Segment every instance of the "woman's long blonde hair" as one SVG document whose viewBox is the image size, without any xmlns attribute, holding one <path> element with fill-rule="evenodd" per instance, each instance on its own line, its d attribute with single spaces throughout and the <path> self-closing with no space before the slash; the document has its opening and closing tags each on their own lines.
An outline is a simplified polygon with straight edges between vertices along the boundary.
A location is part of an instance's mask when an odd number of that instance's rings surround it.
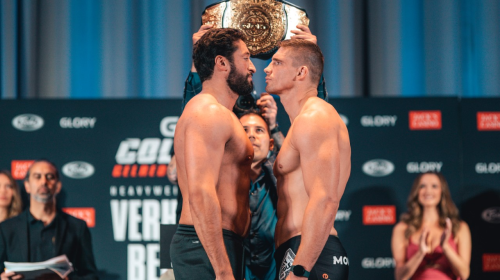
<svg viewBox="0 0 500 280">
<path fill-rule="evenodd" d="M 412 234 L 419 230 L 422 224 L 423 207 L 420 204 L 418 200 L 418 195 L 420 187 L 420 182 L 422 177 L 427 174 L 435 174 L 439 179 L 441 186 L 442 193 L 441 194 L 441 199 L 437 207 L 439 215 L 439 225 L 444 228 L 446 227 L 446 218 L 450 218 L 452 222 L 452 234 L 455 236 L 460 226 L 460 221 L 459 212 L 452 199 L 451 196 L 448 184 L 444 176 L 438 172 L 427 172 L 418 175 L 414 180 L 407 203 L 408 211 L 401 215 L 401 220 L 408 225 L 405 234 L 405 236 L 408 240 Z"/>
<path fill-rule="evenodd" d="M 4 170 L 0 170 L 0 174 L 2 174 L 6 176 L 9 180 L 12 186 L 13 191 L 13 195 L 12 200 L 9 206 L 7 219 L 16 216 L 21 213 L 22 209 L 22 204 L 20 192 L 19 188 L 16 182 L 11 175 L 10 171 Z"/>
</svg>

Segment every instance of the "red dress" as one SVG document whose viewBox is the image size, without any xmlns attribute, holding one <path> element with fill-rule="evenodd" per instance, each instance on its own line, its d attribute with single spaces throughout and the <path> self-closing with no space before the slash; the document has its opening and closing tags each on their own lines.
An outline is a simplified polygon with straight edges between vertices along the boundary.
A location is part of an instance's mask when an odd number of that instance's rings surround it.
<svg viewBox="0 0 500 280">
<path fill-rule="evenodd" d="M 411 278 L 413 280 L 460 280 L 460 278 L 454 275 L 451 269 L 450 263 L 444 254 L 441 246 L 440 245 L 435 248 L 434 252 L 425 255 L 424 259 L 422 261 L 414 274 Z M 414 256 L 419 250 L 419 245 L 412 243 L 411 238 L 406 252 L 406 259 L 408 260 Z M 457 245 L 451 236 L 448 242 L 450 246 L 456 253 L 457 251 Z"/>
</svg>

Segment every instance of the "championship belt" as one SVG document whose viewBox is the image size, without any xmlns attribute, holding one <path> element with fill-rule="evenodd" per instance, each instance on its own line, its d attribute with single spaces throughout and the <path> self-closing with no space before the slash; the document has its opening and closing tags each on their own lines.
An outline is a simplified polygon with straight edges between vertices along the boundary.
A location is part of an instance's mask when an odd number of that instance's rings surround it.
<svg viewBox="0 0 500 280">
<path fill-rule="evenodd" d="M 221 28 L 233 28 L 241 30 L 245 35 L 245 42 L 253 58 L 269 59 L 277 49 L 279 44 L 282 40 L 289 39 L 294 35 L 291 31 L 296 29 L 296 25 L 300 24 L 309 26 L 309 19 L 305 10 L 288 2 L 277 0 L 226 0 L 206 7 L 202 15 L 202 24 L 215 24 L 214 27 Z"/>
</svg>

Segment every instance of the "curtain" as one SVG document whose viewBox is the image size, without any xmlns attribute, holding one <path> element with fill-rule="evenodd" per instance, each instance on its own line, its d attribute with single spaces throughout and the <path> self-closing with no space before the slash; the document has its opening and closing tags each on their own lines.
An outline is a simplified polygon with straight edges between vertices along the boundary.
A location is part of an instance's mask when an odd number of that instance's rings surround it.
<svg viewBox="0 0 500 280">
<path fill-rule="evenodd" d="M 51 98 L 158 98 L 181 97 L 185 79 L 191 66 L 192 33 L 198 31 L 204 7 L 218 1 L 183 0 L 1 0 L 0 5 L 0 95 L 2 99 Z M 458 96 L 467 97 L 500 96 L 500 0 L 292 0 L 288 1 L 306 9 L 311 20 L 310 26 L 325 56 L 325 77 L 329 94 L 335 97 L 384 96 Z M 269 61 L 254 60 L 257 70 L 254 78 L 257 91 L 264 91 L 265 83 L 263 70 Z"/>
</svg>

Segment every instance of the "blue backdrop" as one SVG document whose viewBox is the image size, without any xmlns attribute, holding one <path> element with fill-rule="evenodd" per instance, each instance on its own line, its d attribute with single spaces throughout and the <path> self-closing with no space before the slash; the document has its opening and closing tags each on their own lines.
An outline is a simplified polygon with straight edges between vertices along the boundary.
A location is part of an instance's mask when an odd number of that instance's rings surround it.
<svg viewBox="0 0 500 280">
<path fill-rule="evenodd" d="M 190 68 L 191 34 L 199 28 L 201 13 L 205 6 L 217 1 L 189 0 L 176 1 L 172 0 L 1 0 L 0 6 L 0 98 L 151 98 L 178 97 L 182 96 L 183 82 Z M 291 0 L 296 4 L 306 9 L 311 19 L 311 29 L 317 37 L 326 59 L 325 75 L 330 96 L 500 96 L 500 0 Z M 264 83 L 262 70 L 267 62 L 257 61 L 256 87 L 263 92 Z"/>
</svg>

